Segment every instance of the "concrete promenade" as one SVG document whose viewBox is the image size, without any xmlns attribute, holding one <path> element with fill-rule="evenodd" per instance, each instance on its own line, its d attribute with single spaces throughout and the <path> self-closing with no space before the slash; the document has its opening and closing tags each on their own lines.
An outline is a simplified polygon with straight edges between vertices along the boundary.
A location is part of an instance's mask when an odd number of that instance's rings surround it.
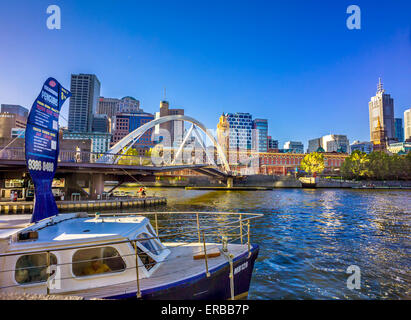
<svg viewBox="0 0 411 320">
<path fill-rule="evenodd" d="M 279 188 L 303 188 L 301 181 L 293 176 L 258 175 L 250 175 L 238 178 L 234 177 L 233 187 L 240 189 L 253 189 L 257 190 L 260 188 L 274 189 Z M 365 181 L 343 180 L 333 179 L 317 178 L 316 188 L 342 188 L 365 189 L 411 189 L 411 181 Z M 151 182 L 146 182 L 145 184 L 147 188 L 157 187 L 162 188 L 177 187 L 191 189 L 207 189 L 223 190 L 227 188 L 224 182 L 204 176 L 191 176 L 181 180 L 165 179 L 161 181 Z"/>
<path fill-rule="evenodd" d="M 56 201 L 58 209 L 61 211 L 83 211 L 106 210 L 129 208 L 146 207 L 150 207 L 160 205 L 164 205 L 168 202 L 165 197 L 147 197 L 145 198 L 127 198 L 123 199 L 119 198 L 106 200 L 90 200 L 68 201 Z M 0 202 L 0 214 L 32 213 L 33 207 L 33 201 L 18 201 L 14 202 Z"/>
</svg>

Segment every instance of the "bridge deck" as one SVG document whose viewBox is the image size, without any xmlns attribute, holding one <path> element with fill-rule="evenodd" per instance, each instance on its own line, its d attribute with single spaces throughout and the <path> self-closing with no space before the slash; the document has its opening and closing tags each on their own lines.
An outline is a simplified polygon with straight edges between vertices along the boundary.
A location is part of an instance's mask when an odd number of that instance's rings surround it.
<svg viewBox="0 0 411 320">
<path fill-rule="evenodd" d="M 229 176 L 224 172 L 220 171 L 219 169 L 206 164 L 196 164 L 192 165 L 188 164 L 164 166 L 151 166 L 129 165 L 110 164 L 86 162 L 58 162 L 57 172 L 73 172 L 96 173 L 111 173 L 121 175 L 136 174 L 140 174 L 144 175 L 149 174 L 154 174 L 160 172 L 169 172 L 190 169 L 206 175 L 223 178 Z M 0 159 L 0 171 L 7 172 L 11 170 L 22 171 L 27 171 L 25 160 L 15 159 L 16 160 Z"/>
</svg>

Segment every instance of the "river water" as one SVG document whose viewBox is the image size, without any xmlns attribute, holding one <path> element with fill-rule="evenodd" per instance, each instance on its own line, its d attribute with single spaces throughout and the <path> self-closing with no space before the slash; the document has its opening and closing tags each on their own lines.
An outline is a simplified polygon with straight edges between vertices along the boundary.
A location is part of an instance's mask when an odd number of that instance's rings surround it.
<svg viewBox="0 0 411 320">
<path fill-rule="evenodd" d="M 260 245 L 260 252 L 255 267 L 249 294 L 249 299 L 407 299 L 411 299 L 411 192 L 406 190 L 360 190 L 338 189 L 276 189 L 272 191 L 198 191 L 173 188 L 157 189 L 148 189 L 148 195 L 167 196 L 168 206 L 155 208 L 159 211 L 220 211 L 264 213 L 264 217 L 253 221 L 251 241 Z M 347 280 L 349 276 L 347 269 L 351 264 L 360 267 L 360 289 L 347 289 Z"/>
</svg>

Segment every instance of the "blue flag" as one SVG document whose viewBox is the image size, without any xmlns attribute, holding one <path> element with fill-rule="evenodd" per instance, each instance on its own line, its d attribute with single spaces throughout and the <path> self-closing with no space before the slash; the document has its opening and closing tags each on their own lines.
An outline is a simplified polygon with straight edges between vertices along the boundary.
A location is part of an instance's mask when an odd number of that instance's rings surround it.
<svg viewBox="0 0 411 320">
<path fill-rule="evenodd" d="M 25 150 L 26 164 L 35 187 L 34 207 L 31 222 L 36 222 L 45 218 L 58 214 L 58 209 L 52 191 L 52 182 L 56 171 L 59 151 L 59 116 L 61 108 L 64 103 L 71 95 L 69 91 L 62 87 L 60 83 L 53 78 L 48 78 L 44 84 L 39 95 L 33 104 L 28 117 L 25 136 Z"/>
</svg>

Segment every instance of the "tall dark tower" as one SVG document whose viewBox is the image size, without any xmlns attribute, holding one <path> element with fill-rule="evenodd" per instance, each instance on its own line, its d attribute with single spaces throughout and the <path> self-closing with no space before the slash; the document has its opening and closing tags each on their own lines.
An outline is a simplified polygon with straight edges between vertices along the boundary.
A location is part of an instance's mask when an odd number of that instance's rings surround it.
<svg viewBox="0 0 411 320">
<path fill-rule="evenodd" d="M 386 136 L 388 143 L 396 141 L 395 134 L 394 111 L 394 103 L 393 98 L 391 98 L 390 94 L 386 94 L 381 81 L 381 78 L 379 78 L 379 82 L 377 86 L 377 92 L 375 96 L 370 99 L 369 106 L 369 113 L 370 135 L 371 142 L 374 142 L 374 133 L 382 128 L 386 132 Z M 378 122 L 380 122 L 380 128 L 378 128 Z"/>
</svg>

